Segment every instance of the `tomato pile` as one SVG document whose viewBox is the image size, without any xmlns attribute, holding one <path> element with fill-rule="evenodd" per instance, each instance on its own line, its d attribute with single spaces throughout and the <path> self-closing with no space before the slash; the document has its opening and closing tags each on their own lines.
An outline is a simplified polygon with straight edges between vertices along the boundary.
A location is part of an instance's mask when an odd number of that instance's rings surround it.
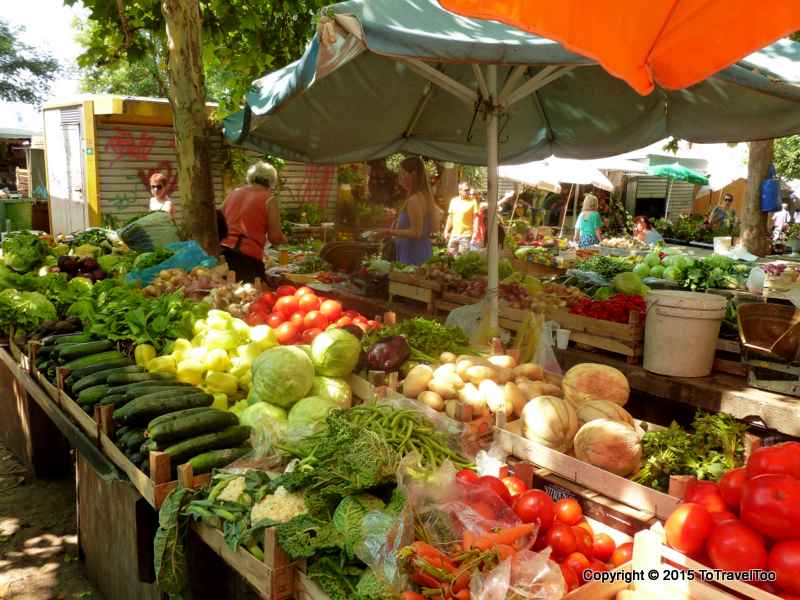
<svg viewBox="0 0 800 600">
<path fill-rule="evenodd" d="M 642 322 L 646 313 L 646 302 L 641 296 L 635 295 L 616 294 L 605 300 L 592 300 L 587 298 L 579 300 L 569 308 L 571 313 L 598 319 L 628 324 L 630 311 L 638 312 Z"/>
<path fill-rule="evenodd" d="M 284 345 L 300 343 L 307 344 L 323 331 L 330 328 L 339 328 L 349 326 L 355 326 L 366 332 L 380 327 L 380 323 L 368 319 L 355 310 L 344 310 L 340 302 L 319 296 L 310 288 L 305 286 L 298 288 L 288 285 L 277 287 L 275 292 L 265 292 L 251 305 L 245 321 L 251 326 L 266 324 L 276 330 L 278 342 Z"/>
<path fill-rule="evenodd" d="M 756 569 L 776 572 L 775 583 L 753 583 L 786 599 L 800 598 L 800 442 L 787 442 L 754 450 L 745 466 L 727 471 L 718 484 L 706 481 L 690 482 L 682 502 L 665 522 L 667 545 L 707 565 L 727 571 L 745 571 Z"/>
</svg>

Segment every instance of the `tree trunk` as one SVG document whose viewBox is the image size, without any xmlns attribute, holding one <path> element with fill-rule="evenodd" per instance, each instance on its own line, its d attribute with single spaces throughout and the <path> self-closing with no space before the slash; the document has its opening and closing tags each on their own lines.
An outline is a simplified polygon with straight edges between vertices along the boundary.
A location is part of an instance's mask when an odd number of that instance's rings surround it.
<svg viewBox="0 0 800 600">
<path fill-rule="evenodd" d="M 768 214 L 761 212 L 760 201 L 760 190 L 762 181 L 767 177 L 769 167 L 773 159 L 773 140 L 749 142 L 748 176 L 747 188 L 741 224 L 741 233 L 744 246 L 751 253 L 758 256 L 763 256 L 769 253 L 771 246 L 771 237 L 768 228 Z"/>
<path fill-rule="evenodd" d="M 219 254 L 219 241 L 217 232 L 210 157 L 210 129 L 205 106 L 205 87 L 201 40 L 201 17 L 198 0 L 162 0 L 162 11 L 166 22 L 168 75 L 170 84 L 170 101 L 172 106 L 179 168 L 179 187 L 183 211 L 184 225 L 191 238 L 199 242 L 210 255 Z"/>
</svg>

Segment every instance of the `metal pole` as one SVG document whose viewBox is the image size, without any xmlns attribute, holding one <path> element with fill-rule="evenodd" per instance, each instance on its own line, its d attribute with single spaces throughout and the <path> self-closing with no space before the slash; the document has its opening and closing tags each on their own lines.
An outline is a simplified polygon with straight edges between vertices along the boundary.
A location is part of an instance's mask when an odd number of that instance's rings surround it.
<svg viewBox="0 0 800 600">
<path fill-rule="evenodd" d="M 499 300 L 498 296 L 499 262 L 499 256 L 497 222 L 498 184 L 498 115 L 496 111 L 497 79 L 497 67 L 493 65 L 487 65 L 486 82 L 490 96 L 489 100 L 490 104 L 487 125 L 487 140 L 488 192 L 488 211 L 487 215 L 488 227 L 488 278 L 487 293 L 490 311 L 490 328 L 494 336 L 498 326 Z"/>
<path fill-rule="evenodd" d="M 669 178 L 668 180 L 666 200 L 665 203 L 665 211 L 664 218 L 666 219 L 670 218 L 668 213 L 670 196 L 673 183 L 673 179 Z"/>
</svg>

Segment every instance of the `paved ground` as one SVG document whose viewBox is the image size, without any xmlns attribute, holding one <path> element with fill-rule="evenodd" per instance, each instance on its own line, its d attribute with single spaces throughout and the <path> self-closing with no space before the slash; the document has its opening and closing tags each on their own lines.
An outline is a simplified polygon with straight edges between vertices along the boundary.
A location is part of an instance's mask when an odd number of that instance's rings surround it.
<svg viewBox="0 0 800 600">
<path fill-rule="evenodd" d="M 70 478 L 50 481 L 34 479 L 6 448 L 0 445 L 0 600 L 103 600 L 86 577 L 86 572 L 78 557 L 75 511 L 74 479 Z"/>
</svg>

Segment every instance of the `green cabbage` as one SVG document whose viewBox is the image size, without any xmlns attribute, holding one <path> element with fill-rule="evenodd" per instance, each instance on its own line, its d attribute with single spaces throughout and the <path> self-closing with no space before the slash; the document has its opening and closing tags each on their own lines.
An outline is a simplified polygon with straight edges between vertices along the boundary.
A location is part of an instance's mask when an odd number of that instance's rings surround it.
<svg viewBox="0 0 800 600">
<path fill-rule="evenodd" d="M 32 270 L 39 266 L 44 260 L 48 252 L 47 244 L 37 236 L 29 232 L 20 232 L 6 237 L 2 244 L 3 258 L 5 265 L 18 272 L 24 273 Z"/>
<path fill-rule="evenodd" d="M 287 413 L 284 409 L 265 402 L 259 402 L 248 406 L 242 410 L 237 415 L 241 425 L 249 426 L 255 434 L 257 438 L 265 437 L 269 439 L 273 439 L 280 437 L 281 433 L 287 422 Z"/>
<path fill-rule="evenodd" d="M 332 409 L 337 408 L 337 404 L 314 395 L 299 400 L 289 411 L 288 418 L 289 437 L 296 439 L 311 434 L 323 424 L 328 413 Z"/>
<path fill-rule="evenodd" d="M 57 315 L 54 305 L 42 294 L 38 292 L 22 292 L 12 289 L 6 289 L 0 293 L 0 328 L 6 328 L 12 325 L 21 330 L 27 332 L 32 331 L 39 327 L 42 322 L 48 320 L 57 320 Z"/>
<path fill-rule="evenodd" d="M 84 277 L 75 277 L 68 281 L 67 288 L 71 291 L 77 293 L 78 295 L 91 294 L 93 286 L 93 283 L 91 279 Z"/>
<path fill-rule="evenodd" d="M 612 283 L 613 286 L 616 291 L 628 295 L 643 295 L 648 289 L 642 282 L 639 276 L 632 272 L 624 272 L 618 274 L 613 278 Z"/>
<path fill-rule="evenodd" d="M 318 375 L 334 377 L 341 377 L 351 374 L 359 362 L 361 347 L 360 340 L 350 333 L 341 329 L 331 329 L 320 334 L 314 339 L 311 345 L 311 357 Z"/>
<path fill-rule="evenodd" d="M 340 408 L 346 409 L 351 407 L 352 397 L 351 388 L 344 379 L 321 376 L 314 377 L 310 394 L 332 402 Z"/>
<path fill-rule="evenodd" d="M 281 408 L 287 409 L 310 392 L 314 373 L 314 367 L 308 355 L 302 350 L 292 346 L 277 346 L 265 351 L 253 362 L 251 392 L 258 400 L 271 403 Z"/>
</svg>

